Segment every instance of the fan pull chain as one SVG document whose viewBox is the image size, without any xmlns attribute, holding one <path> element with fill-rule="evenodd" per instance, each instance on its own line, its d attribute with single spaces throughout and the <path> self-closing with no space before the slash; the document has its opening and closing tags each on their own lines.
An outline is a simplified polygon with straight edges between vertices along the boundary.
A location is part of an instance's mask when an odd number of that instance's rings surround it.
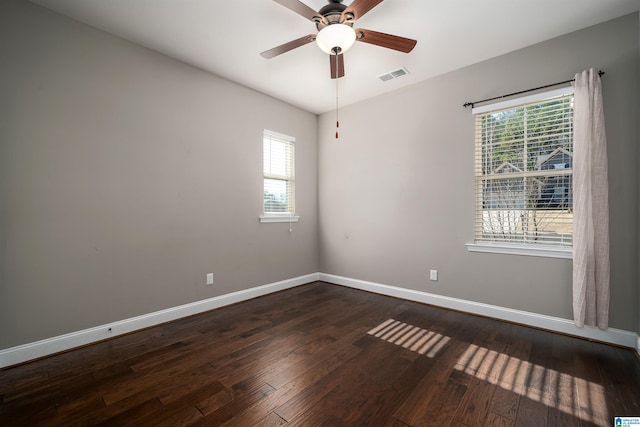
<svg viewBox="0 0 640 427">
<path fill-rule="evenodd" d="M 336 80 L 336 131 L 335 138 L 338 139 L 339 137 L 339 131 L 338 133 L 339 125 L 339 104 L 338 100 L 339 100 L 338 88 L 339 74 L 338 75 L 339 69 L 339 65 L 338 54 L 336 51 L 336 74 L 335 72 Z"/>
</svg>

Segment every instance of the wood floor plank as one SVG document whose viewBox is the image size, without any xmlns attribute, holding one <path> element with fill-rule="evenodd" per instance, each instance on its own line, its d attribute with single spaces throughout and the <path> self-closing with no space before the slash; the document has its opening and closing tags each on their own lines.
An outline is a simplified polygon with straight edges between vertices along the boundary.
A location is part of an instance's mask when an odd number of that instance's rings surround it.
<svg viewBox="0 0 640 427">
<path fill-rule="evenodd" d="M 29 405 L 27 410 L 24 405 L 18 408 L 4 405 L 0 406 L 0 425 L 7 426 L 15 426 L 42 425 L 47 423 L 57 415 L 55 405 L 38 403 L 37 405 Z"/>
<path fill-rule="evenodd" d="M 103 405 L 103 408 L 90 410 L 90 408 L 79 406 L 72 410 L 66 412 L 60 413 L 51 421 L 57 425 L 67 426 L 68 425 L 93 425 L 106 424 L 111 419 L 118 419 L 122 413 L 126 413 L 133 408 L 138 408 L 150 402 L 155 405 L 157 402 L 157 398 L 153 392 L 145 391 L 130 396 L 109 406 Z"/>
<path fill-rule="evenodd" d="M 519 427 L 532 427 L 547 426 L 548 418 L 548 407 L 542 403 L 534 400 L 523 397 L 520 401 L 517 415 L 515 425 Z"/>
<path fill-rule="evenodd" d="M 556 408 L 549 407 L 548 412 L 548 421 L 547 425 L 550 427 L 579 427 L 583 425 L 583 423 L 578 416 L 572 414 Z"/>
<path fill-rule="evenodd" d="M 455 416 L 462 400 L 467 391 L 468 387 L 450 378 L 444 385 L 436 396 L 431 400 L 431 404 L 422 417 L 414 426 L 425 427 L 436 425 L 445 425 L 451 423 Z"/>
<path fill-rule="evenodd" d="M 339 383 L 328 393 L 323 398 L 307 409 L 298 413 L 293 420 L 283 417 L 289 421 L 292 426 L 320 425 L 327 424 L 328 420 L 332 420 L 330 424 L 336 424 L 338 420 L 344 425 L 362 425 L 361 421 L 355 421 L 364 419 L 376 402 L 375 396 L 379 395 L 389 388 L 411 363 L 408 359 L 400 357 L 397 353 L 407 351 L 382 341 L 374 340 L 360 359 L 347 368 L 352 372 L 348 379 Z M 393 364 L 387 363 L 392 358 L 397 361 Z"/>
<path fill-rule="evenodd" d="M 464 342 L 453 342 L 445 349 L 444 353 L 436 359 L 436 364 L 426 374 L 412 391 L 412 392 L 392 416 L 410 425 L 416 425 L 430 409 L 432 400 L 443 390 L 459 358 L 468 349 L 468 344 Z"/>
<path fill-rule="evenodd" d="M 515 421 L 509 418 L 506 418 L 494 413 L 489 412 L 482 425 L 484 427 L 511 427 L 515 425 Z"/>
<path fill-rule="evenodd" d="M 95 387 L 95 382 L 90 374 L 83 375 L 65 380 L 58 378 L 54 381 L 47 381 L 34 388 L 30 393 L 24 390 L 16 394 L 8 393 L 8 398 L 0 408 L 0 421 L 4 418 L 3 413 L 10 412 L 11 418 L 15 419 L 16 425 L 32 423 L 36 424 L 42 420 L 56 417 L 60 414 L 72 410 L 79 405 L 74 404 L 79 399 L 82 411 L 95 411 L 104 407 L 104 403 L 99 396 L 86 395 Z"/>
<path fill-rule="evenodd" d="M 281 418 L 271 411 L 270 413 L 268 413 L 262 418 L 254 424 L 244 424 L 247 426 L 252 425 L 250 426 L 271 427 L 278 427 L 287 425 L 286 421 Z"/>
<path fill-rule="evenodd" d="M 200 421 L 203 417 L 202 413 L 194 406 L 185 405 L 184 407 L 177 409 L 173 415 L 166 413 L 162 413 L 158 414 L 157 421 L 152 424 L 150 419 L 145 419 L 145 422 L 155 427 L 173 427 L 190 426 Z"/>
<path fill-rule="evenodd" d="M 491 406 L 496 386 L 489 381 L 473 378 L 468 385 L 468 389 L 462 398 L 456 412 L 454 420 L 464 424 L 471 425 L 477 420 L 486 418 Z"/>
<path fill-rule="evenodd" d="M 247 372 L 259 372 L 266 367 L 272 367 L 298 347 L 305 338 L 304 334 L 297 332 L 293 332 L 290 334 L 278 336 L 254 346 L 248 347 L 246 351 L 236 352 L 213 363 L 216 369 L 216 376 L 222 383 L 230 387 L 247 376 Z"/>
<path fill-rule="evenodd" d="M 613 416 L 636 416 L 640 414 L 640 361 L 634 351 L 565 336 L 322 282 L 315 282 L 175 321 L 0 371 L 0 426 L 46 425 L 51 426 L 122 425 L 329 426 L 374 426 L 415 427 L 419 425 L 482 426 L 609 426 Z"/>
<path fill-rule="evenodd" d="M 210 378 L 215 378 L 215 368 L 207 364 L 198 364 L 195 366 L 190 366 L 185 362 L 184 364 L 172 366 L 168 366 L 161 371 L 157 371 L 137 373 L 130 378 L 112 385 L 102 393 L 102 397 L 107 405 L 114 403 L 138 392 L 147 390 L 152 391 L 157 395 L 163 392 L 166 386 L 170 385 L 174 387 L 186 387 L 194 381 L 201 381 Z"/>
<path fill-rule="evenodd" d="M 385 427 L 412 427 L 407 424 L 406 424 L 399 420 L 393 417 L 392 417 L 384 424 L 379 424 L 384 426 Z"/>
<path fill-rule="evenodd" d="M 497 387 L 493 395 L 489 410 L 489 414 L 493 414 L 499 417 L 508 419 L 514 422 L 517 414 L 520 395 L 510 390 L 501 387 Z"/>
<path fill-rule="evenodd" d="M 416 356 L 404 372 L 387 388 L 384 391 L 370 395 L 366 411 L 350 412 L 345 415 L 345 421 L 353 425 L 370 425 L 374 426 L 386 423 L 404 425 L 392 415 L 407 398 L 411 392 L 426 374 L 436 363 L 434 359 L 422 356 Z"/>
<path fill-rule="evenodd" d="M 320 401 L 324 399 L 327 395 L 337 387 L 344 383 L 345 379 L 354 377 L 354 372 L 361 372 L 357 369 L 363 359 L 366 359 L 365 354 L 370 349 L 368 348 L 378 341 L 373 338 L 366 340 L 366 344 L 361 343 L 360 346 L 363 356 L 362 358 L 352 358 L 347 360 L 336 369 L 331 375 L 324 376 L 314 383 L 309 385 L 302 391 L 274 410 L 277 415 L 289 422 L 302 414 L 306 413 Z"/>
<path fill-rule="evenodd" d="M 351 344 L 365 334 L 367 327 L 356 328 L 334 341 L 315 351 L 309 353 L 302 357 L 294 363 L 287 366 L 283 369 L 276 372 L 269 372 L 263 379 L 278 390 L 292 381 L 302 378 L 315 378 L 308 383 L 316 381 L 336 368 L 339 364 L 347 361 L 362 351 Z"/>
<path fill-rule="evenodd" d="M 196 405 L 205 416 L 193 425 L 198 426 L 220 425 L 232 419 L 234 414 L 246 408 L 254 405 L 274 391 L 275 389 L 267 384 L 251 382 L 243 387 L 236 387 L 233 391 L 233 399 L 220 407 L 211 413 L 206 413 L 206 407 L 203 411 L 204 405 Z"/>
<path fill-rule="evenodd" d="M 347 361 L 357 356 L 362 350 L 354 346 L 341 347 L 340 350 L 323 358 L 319 358 L 314 362 L 309 361 L 308 369 L 303 371 L 299 368 L 283 376 L 289 380 L 280 384 L 279 377 L 271 379 L 268 383 L 273 386 L 275 383 L 276 391 L 271 394 L 261 401 L 239 413 L 231 420 L 227 425 L 241 427 L 251 425 L 259 425 L 265 414 L 271 412 L 331 373 Z"/>
<path fill-rule="evenodd" d="M 225 388 L 216 393 L 206 394 L 195 399 L 194 400 L 194 405 L 202 415 L 213 413 L 227 404 L 234 400 L 235 397 L 233 391 L 227 388 Z"/>
<path fill-rule="evenodd" d="M 134 425 L 132 426 L 140 425 L 143 419 L 148 419 L 148 416 L 164 408 L 162 404 L 157 398 L 153 398 L 140 404 L 132 407 L 122 412 L 115 416 L 108 419 L 104 422 L 105 425 L 116 426 L 125 426 Z"/>
</svg>

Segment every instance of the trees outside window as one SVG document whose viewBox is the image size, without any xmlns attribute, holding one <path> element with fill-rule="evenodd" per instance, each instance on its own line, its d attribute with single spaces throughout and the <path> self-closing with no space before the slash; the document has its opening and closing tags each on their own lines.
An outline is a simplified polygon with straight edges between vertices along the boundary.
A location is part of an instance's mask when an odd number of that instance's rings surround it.
<svg viewBox="0 0 640 427">
<path fill-rule="evenodd" d="M 573 209 L 572 184 L 573 150 L 573 95 L 569 94 L 500 109 L 484 111 L 476 116 L 476 243 L 485 241 L 571 246 Z"/>
</svg>

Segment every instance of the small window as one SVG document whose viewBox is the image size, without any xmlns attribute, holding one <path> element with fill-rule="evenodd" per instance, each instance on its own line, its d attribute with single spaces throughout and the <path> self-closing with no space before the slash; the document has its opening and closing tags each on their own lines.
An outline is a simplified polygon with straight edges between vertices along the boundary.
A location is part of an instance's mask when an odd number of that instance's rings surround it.
<svg viewBox="0 0 640 427">
<path fill-rule="evenodd" d="M 265 130 L 263 136 L 263 173 L 264 177 L 263 196 L 263 211 L 262 222 L 286 221 L 297 220 L 294 216 L 295 212 L 295 138 Z"/>
<path fill-rule="evenodd" d="M 476 181 L 475 204 L 475 244 L 513 244 L 519 246 L 544 246 L 570 250 L 572 245 L 573 202 L 572 183 L 573 149 L 573 99 L 572 88 L 565 89 L 474 109 L 476 128 L 475 177 Z"/>
</svg>

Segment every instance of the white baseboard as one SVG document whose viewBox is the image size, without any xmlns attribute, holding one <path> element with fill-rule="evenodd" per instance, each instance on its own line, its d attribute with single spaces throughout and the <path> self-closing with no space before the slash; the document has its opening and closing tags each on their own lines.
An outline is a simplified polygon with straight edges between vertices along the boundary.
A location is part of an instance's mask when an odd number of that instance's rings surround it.
<svg viewBox="0 0 640 427">
<path fill-rule="evenodd" d="M 512 322 L 543 329 L 622 346 L 634 348 L 640 353 L 640 337 L 634 332 L 611 328 L 606 331 L 589 327 L 579 328 L 570 320 L 502 307 L 413 290 L 334 275 L 319 273 L 319 280 L 380 294 L 428 304 Z"/>
<path fill-rule="evenodd" d="M 307 275 L 260 286 L 191 303 L 119 321 L 26 344 L 0 350 L 0 368 L 14 365 L 106 339 L 135 331 L 232 304 L 318 280 L 319 274 L 313 273 Z"/>
<path fill-rule="evenodd" d="M 480 315 L 608 343 L 634 348 L 640 353 L 640 336 L 634 332 L 611 328 L 605 331 L 595 328 L 578 328 L 570 320 L 501 307 L 413 290 L 322 273 L 313 273 L 307 275 L 260 286 L 131 318 L 6 349 L 0 350 L 0 368 L 7 367 L 135 331 L 272 293 L 319 280 L 375 293 Z"/>
</svg>

